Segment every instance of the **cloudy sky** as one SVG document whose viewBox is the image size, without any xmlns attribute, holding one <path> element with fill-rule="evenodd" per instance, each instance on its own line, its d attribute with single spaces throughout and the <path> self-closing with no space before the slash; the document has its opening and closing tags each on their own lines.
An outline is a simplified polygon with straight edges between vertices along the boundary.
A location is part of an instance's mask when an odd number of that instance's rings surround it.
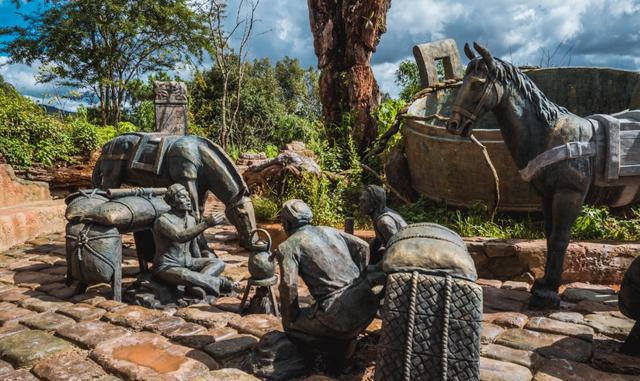
<svg viewBox="0 0 640 381">
<path fill-rule="evenodd" d="M 383 91 L 396 95 L 399 91 L 394 82 L 394 73 L 400 60 L 411 57 L 413 45 L 449 37 L 454 38 L 461 49 L 465 41 L 477 41 L 489 47 L 494 54 L 519 65 L 566 66 L 605 66 L 640 71 L 640 0 L 541 0 L 525 1 L 503 0 L 393 0 L 388 17 L 388 31 L 383 37 L 373 60 L 374 72 Z M 299 58 L 303 65 L 316 65 L 308 17 L 307 2 L 303 0 L 261 0 L 258 12 L 260 34 L 252 40 L 251 57 L 268 57 L 274 61 L 286 56 Z M 55 87 L 36 83 L 37 64 L 31 67 L 23 65 L 0 65 L 0 74 L 25 94 L 35 97 L 56 93 Z M 20 20 L 9 0 L 0 0 L 0 25 L 13 25 Z M 20 12 L 29 12 L 30 6 L 20 8 Z M 6 62 L 7 57 L 0 57 L 0 63 Z M 229 0 L 232 5 L 239 0 Z"/>
</svg>

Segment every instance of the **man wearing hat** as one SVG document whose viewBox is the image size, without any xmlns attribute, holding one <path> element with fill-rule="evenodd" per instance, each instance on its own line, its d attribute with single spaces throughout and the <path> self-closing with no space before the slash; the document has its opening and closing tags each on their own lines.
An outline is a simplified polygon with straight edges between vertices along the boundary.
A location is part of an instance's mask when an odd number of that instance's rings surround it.
<svg viewBox="0 0 640 381">
<path fill-rule="evenodd" d="M 307 204 L 296 199 L 285 202 L 279 216 L 288 238 L 279 245 L 277 254 L 280 265 L 281 281 L 280 288 L 282 320 L 286 335 L 304 352 L 324 353 L 343 359 L 349 357 L 354 348 L 356 338 L 372 321 L 376 313 L 380 298 L 373 293 L 371 284 L 364 273 L 368 263 L 369 249 L 366 242 L 354 236 L 331 227 L 323 226 L 315 226 L 311 224 L 313 215 Z M 298 275 L 304 281 L 315 301 L 310 307 L 300 307 L 298 299 L 297 285 Z"/>
<path fill-rule="evenodd" d="M 386 202 L 386 193 L 384 189 L 376 185 L 368 185 L 362 191 L 360 197 L 360 209 L 363 214 L 370 217 L 374 226 L 375 237 L 370 246 L 371 263 L 376 264 L 380 262 L 386 249 L 387 244 L 390 238 L 407 225 L 402 216 L 397 212 L 387 207 Z"/>
<path fill-rule="evenodd" d="M 224 219 L 222 214 L 213 214 L 205 217 L 202 222 L 197 223 L 191 213 L 192 209 L 191 197 L 185 187 L 180 184 L 174 184 L 168 188 L 164 198 L 171 210 L 159 216 L 155 221 L 153 230 L 156 249 L 153 266 L 153 277 L 165 283 L 172 285 L 184 285 L 190 287 L 200 288 L 208 294 L 215 296 L 232 291 L 233 285 L 228 279 L 220 276 L 226 266 L 222 260 L 215 258 L 194 258 L 192 254 L 199 251 L 197 237 L 208 228 L 222 223 Z"/>
</svg>

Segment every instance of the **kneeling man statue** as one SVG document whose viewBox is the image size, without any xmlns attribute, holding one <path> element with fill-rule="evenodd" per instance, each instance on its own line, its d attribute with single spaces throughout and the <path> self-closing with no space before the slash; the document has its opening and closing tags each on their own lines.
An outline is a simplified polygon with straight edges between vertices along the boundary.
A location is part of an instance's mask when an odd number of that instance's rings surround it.
<svg viewBox="0 0 640 381">
<path fill-rule="evenodd" d="M 231 292 L 233 287 L 232 281 L 219 275 L 224 271 L 225 263 L 217 258 L 202 258 L 194 254 L 199 250 L 197 238 L 208 228 L 222 223 L 224 219 L 223 214 L 214 214 L 204 217 L 203 222 L 197 223 L 192 213 L 191 197 L 185 187 L 180 184 L 174 184 L 168 188 L 164 198 L 171 209 L 156 219 L 153 229 L 156 252 L 153 265 L 153 277 L 163 283 L 176 286 L 181 285 L 215 296 Z"/>
<path fill-rule="evenodd" d="M 328 356 L 336 366 L 350 356 L 354 350 L 357 336 L 369 325 L 374 318 L 381 299 L 372 291 L 372 283 L 365 272 L 369 257 L 369 248 L 366 242 L 354 236 L 328 226 L 315 226 L 311 224 L 313 215 L 307 204 L 300 200 L 290 200 L 285 202 L 279 216 L 288 237 L 278 248 L 277 254 L 280 265 L 281 282 L 279 288 L 280 292 L 282 321 L 286 335 L 301 351 L 308 354 Z M 298 299 L 298 275 L 304 281 L 315 301 L 312 306 L 301 308 Z"/>
</svg>

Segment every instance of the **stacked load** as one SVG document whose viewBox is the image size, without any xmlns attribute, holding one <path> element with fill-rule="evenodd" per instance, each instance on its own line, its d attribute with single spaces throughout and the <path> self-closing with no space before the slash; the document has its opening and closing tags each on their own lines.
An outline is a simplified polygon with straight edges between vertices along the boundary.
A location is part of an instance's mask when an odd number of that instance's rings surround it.
<svg viewBox="0 0 640 381">
<path fill-rule="evenodd" d="M 477 278 L 475 267 L 463 241 L 455 232 L 436 224 L 425 223 L 406 226 L 390 239 L 382 265 L 387 277 L 386 291 L 382 314 L 383 321 L 375 377 L 375 381 L 388 381 L 453 380 L 468 381 L 479 380 L 480 336 L 482 317 L 482 288 L 474 283 Z"/>
<path fill-rule="evenodd" d="M 67 208 L 65 215 L 69 222 L 66 229 L 67 277 L 68 286 L 75 280 L 80 282 L 81 287 L 101 283 L 111 283 L 114 291 L 114 299 L 119 301 L 121 297 L 121 288 L 122 234 L 150 229 L 158 216 L 171 209 L 161 197 L 156 197 L 165 193 L 165 188 L 112 189 L 105 192 L 97 189 L 81 191 L 66 197 Z"/>
</svg>

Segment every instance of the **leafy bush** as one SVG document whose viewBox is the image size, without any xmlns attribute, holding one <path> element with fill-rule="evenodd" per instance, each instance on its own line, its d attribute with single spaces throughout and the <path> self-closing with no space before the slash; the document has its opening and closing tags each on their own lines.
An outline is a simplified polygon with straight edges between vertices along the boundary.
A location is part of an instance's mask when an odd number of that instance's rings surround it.
<svg viewBox="0 0 640 381">
<path fill-rule="evenodd" d="M 88 155 L 100 146 L 101 141 L 99 134 L 99 128 L 92 124 L 81 118 L 77 118 L 70 123 L 70 135 L 75 153 L 80 154 Z"/>
<path fill-rule="evenodd" d="M 277 146 L 270 144 L 265 147 L 265 153 L 268 158 L 273 158 L 277 157 L 280 151 Z"/>
</svg>

